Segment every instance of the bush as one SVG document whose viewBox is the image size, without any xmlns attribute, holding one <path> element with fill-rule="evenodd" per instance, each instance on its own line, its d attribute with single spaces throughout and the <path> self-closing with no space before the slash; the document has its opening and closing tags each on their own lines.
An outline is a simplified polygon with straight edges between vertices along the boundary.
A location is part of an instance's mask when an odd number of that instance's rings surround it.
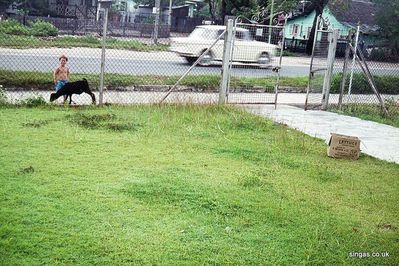
<svg viewBox="0 0 399 266">
<path fill-rule="evenodd" d="M 6 19 L 8 20 L 0 21 L 0 33 L 10 34 L 15 35 L 27 35 L 29 34 L 29 30 L 28 28 L 17 21 L 12 19 Z"/>
<path fill-rule="evenodd" d="M 30 33 L 34 36 L 41 36 L 45 37 L 50 36 L 57 36 L 58 34 L 58 29 L 52 24 L 51 23 L 40 20 L 35 20 L 37 21 L 32 22 L 30 26 Z"/>
<path fill-rule="evenodd" d="M 41 96 L 39 95 L 34 96 L 30 97 L 25 100 L 21 101 L 21 105 L 24 105 L 28 107 L 34 107 L 47 105 L 47 103 L 45 99 Z"/>
<path fill-rule="evenodd" d="M 374 48 L 370 51 L 369 56 L 369 60 L 373 61 L 390 62 L 399 62 L 399 55 L 395 50 L 388 48 Z"/>
<path fill-rule="evenodd" d="M 7 96 L 4 89 L 3 88 L 1 84 L 0 87 L 0 106 L 3 106 L 8 104 L 8 101 Z"/>
<path fill-rule="evenodd" d="M 95 44 L 101 44 L 101 43 L 100 39 L 95 36 L 94 36 L 90 34 L 88 35 L 83 36 L 85 37 L 81 37 L 80 36 L 79 41 L 86 43 Z"/>
<path fill-rule="evenodd" d="M 399 77 L 395 76 L 373 76 L 375 84 L 379 93 L 384 94 L 392 94 L 396 95 L 399 94 Z M 365 76 L 361 73 L 355 73 L 353 76 L 351 92 L 354 94 L 372 94 L 374 93 Z M 342 73 L 334 75 L 332 82 L 331 89 L 331 93 L 340 93 L 340 89 L 342 78 Z M 349 74 L 347 75 L 345 90 L 347 91 L 349 84 Z"/>
</svg>

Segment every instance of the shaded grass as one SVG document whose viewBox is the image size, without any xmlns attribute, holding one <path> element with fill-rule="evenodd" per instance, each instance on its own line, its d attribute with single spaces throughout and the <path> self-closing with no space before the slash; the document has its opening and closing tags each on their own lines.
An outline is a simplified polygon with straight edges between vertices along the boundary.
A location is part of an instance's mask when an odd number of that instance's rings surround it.
<svg viewBox="0 0 399 266">
<path fill-rule="evenodd" d="M 53 90 L 52 75 L 51 73 L 24 71 L 18 71 L 0 70 L 0 84 L 5 87 L 30 88 L 36 88 Z M 107 73 L 105 76 L 105 84 L 108 89 L 115 89 L 129 86 L 140 85 L 174 85 L 181 76 L 168 76 L 146 75 L 138 76 Z M 261 78 L 237 78 L 235 77 L 231 79 L 231 88 L 241 88 L 245 89 L 256 88 L 260 88 L 268 92 L 274 92 L 275 78 L 271 77 Z M 220 81 L 220 76 L 216 75 L 191 75 L 182 80 L 180 85 L 194 87 L 204 90 L 210 90 L 215 91 L 219 89 Z M 304 88 L 307 84 L 307 77 L 280 77 L 280 86 L 285 87 L 295 87 Z M 99 87 L 99 78 L 97 74 L 84 74 L 74 73 L 70 76 L 72 81 L 84 78 L 88 79 L 92 87 Z"/>
<path fill-rule="evenodd" d="M 364 119 L 393 126 L 399 128 L 399 104 L 393 100 L 391 101 L 386 101 L 385 105 L 387 109 L 389 115 L 387 117 L 377 104 L 347 104 L 342 106 L 342 110 L 332 110 L 340 113 Z"/>
<path fill-rule="evenodd" d="M 47 37 L 20 36 L 16 35 L 11 35 L 0 33 L 0 47 L 17 48 L 35 48 L 50 47 L 69 48 L 78 47 L 97 48 L 101 48 L 101 39 L 93 36 L 85 36 L 81 37 L 77 36 L 69 36 Z M 107 38 L 107 49 L 120 49 L 145 52 L 156 51 L 167 51 L 169 46 L 164 44 L 152 45 L 146 44 L 136 40 L 121 40 L 113 38 Z"/>
<path fill-rule="evenodd" d="M 343 265 L 393 265 L 398 264 L 399 166 L 362 155 L 358 161 L 334 160 L 326 156 L 326 145 L 321 141 L 308 137 L 288 128 L 228 107 L 202 106 L 173 106 L 94 107 L 81 108 L 47 107 L 29 109 L 21 108 L 1 108 L 0 125 L 0 228 L 0 264 L 196 264 Z M 349 258 L 349 252 L 390 252 L 388 258 Z M 107 128 L 107 123 L 136 124 L 133 129 L 115 131 Z"/>
<path fill-rule="evenodd" d="M 399 77 L 396 75 L 386 75 L 380 76 L 374 75 L 373 78 L 377 89 L 380 94 L 388 94 L 395 95 L 399 94 Z M 354 73 L 352 81 L 351 93 L 354 94 L 374 94 L 374 93 L 365 76 L 363 73 Z M 331 87 L 331 93 L 340 93 L 341 87 L 342 78 L 342 73 L 333 75 Z M 345 88 L 349 88 L 350 79 L 347 79 Z"/>
</svg>

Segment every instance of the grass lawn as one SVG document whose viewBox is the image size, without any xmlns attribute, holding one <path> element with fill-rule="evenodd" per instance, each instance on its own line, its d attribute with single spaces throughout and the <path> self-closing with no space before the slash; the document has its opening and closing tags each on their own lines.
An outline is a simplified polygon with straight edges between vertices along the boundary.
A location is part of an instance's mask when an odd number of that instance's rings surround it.
<svg viewBox="0 0 399 266">
<path fill-rule="evenodd" d="M 30 48 L 53 47 L 68 48 L 77 47 L 102 48 L 101 40 L 103 39 L 92 36 L 68 36 L 46 37 L 22 36 L 0 33 L 0 47 L 17 48 Z M 144 43 L 136 40 L 123 40 L 112 38 L 107 38 L 107 49 L 123 49 L 127 50 L 148 52 L 153 51 L 167 51 L 169 46 L 164 44 L 150 45 Z"/>
<path fill-rule="evenodd" d="M 277 265 L 399 265 L 399 165 L 382 161 L 363 155 L 356 161 L 338 160 L 327 158 L 325 142 L 304 135 L 288 128 L 229 107 L 205 106 L 143 106 L 121 107 L 112 106 L 101 108 L 71 108 L 61 107 L 25 108 L 1 108 L 0 114 L 0 265 L 75 264 L 125 265 L 144 264 L 189 265 L 206 264 Z M 362 258 L 350 257 L 350 252 L 368 252 L 370 257 Z M 380 257 L 371 257 L 373 252 L 380 252 Z M 382 257 L 382 252 L 388 252 L 390 257 Z"/>
</svg>

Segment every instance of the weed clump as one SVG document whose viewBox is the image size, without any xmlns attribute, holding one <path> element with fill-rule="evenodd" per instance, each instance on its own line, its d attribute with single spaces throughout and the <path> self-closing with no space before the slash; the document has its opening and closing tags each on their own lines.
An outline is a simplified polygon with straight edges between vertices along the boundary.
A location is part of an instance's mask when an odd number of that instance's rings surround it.
<svg viewBox="0 0 399 266">
<path fill-rule="evenodd" d="M 19 172 L 22 174 L 29 174 L 34 172 L 35 171 L 33 167 L 32 166 L 28 166 L 30 167 L 21 168 Z"/>
<path fill-rule="evenodd" d="M 33 96 L 21 101 L 20 104 L 23 106 L 30 107 L 36 107 L 43 106 L 47 105 L 47 103 L 43 96 L 39 95 L 34 95 L 36 96 Z"/>
<path fill-rule="evenodd" d="M 29 127 L 38 128 L 46 125 L 50 122 L 46 120 L 34 120 L 31 122 L 23 123 L 22 125 L 25 127 Z"/>
<path fill-rule="evenodd" d="M 139 125 L 133 123 L 129 121 L 121 121 L 116 115 L 108 113 L 104 114 L 97 114 L 93 115 L 82 113 L 77 113 L 73 115 L 68 115 L 67 118 L 72 122 L 84 128 L 89 129 L 105 129 L 113 131 L 134 131 L 138 129 Z"/>
<path fill-rule="evenodd" d="M 8 100 L 5 90 L 4 90 L 2 85 L 0 85 L 0 106 L 4 106 L 8 105 Z"/>
</svg>

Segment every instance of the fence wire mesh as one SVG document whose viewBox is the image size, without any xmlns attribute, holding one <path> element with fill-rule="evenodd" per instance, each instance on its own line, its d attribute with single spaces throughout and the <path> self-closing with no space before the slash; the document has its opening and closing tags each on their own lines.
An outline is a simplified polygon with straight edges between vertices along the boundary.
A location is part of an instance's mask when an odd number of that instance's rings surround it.
<svg viewBox="0 0 399 266">
<path fill-rule="evenodd" d="M 366 74 L 360 64 L 362 64 L 364 69 L 368 69 L 371 75 L 371 78 L 385 105 L 389 116 L 395 117 L 399 117 L 399 59 L 392 57 L 392 50 L 390 50 L 379 42 L 369 36 L 360 34 L 356 44 L 356 31 L 346 32 L 341 31 L 339 36 L 331 81 L 328 109 L 332 110 L 340 109 L 348 113 L 355 113 L 359 114 L 376 113 L 384 114 L 381 103 L 377 95 L 372 88 Z M 323 84 L 326 77 L 328 49 L 330 45 L 328 39 L 332 34 L 332 29 L 327 30 L 317 30 L 316 35 L 313 60 L 310 70 L 312 74 L 309 81 L 309 93 L 307 101 L 307 109 L 317 108 L 321 108 L 323 97 Z M 350 52 L 349 57 L 345 58 L 345 50 L 348 44 L 348 34 L 352 46 L 356 47 L 358 56 L 364 58 L 360 60 L 353 60 L 354 53 Z M 342 106 L 339 108 L 342 81 L 345 75 L 345 84 L 342 96 Z M 343 72 L 345 62 L 347 66 L 346 75 Z"/>
<path fill-rule="evenodd" d="M 67 66 L 70 71 L 70 81 L 80 80 L 86 77 L 98 100 L 98 93 L 102 51 L 101 47 L 102 37 L 97 34 L 98 27 L 87 35 L 32 36 L 24 32 L 30 28 L 18 23 L 14 20 L 9 20 L 10 28 L 15 28 L 14 32 L 0 32 L 0 69 L 2 78 L 0 83 L 8 91 L 7 96 L 12 103 L 31 97 L 42 96 L 48 101 L 50 93 L 54 92 L 53 71 L 59 64 L 60 55 L 65 54 L 68 58 Z M 160 34 L 156 45 L 152 35 L 140 37 L 115 37 L 117 31 L 113 30 L 112 21 L 108 25 L 108 36 L 106 40 L 104 91 L 104 103 L 134 104 L 139 103 L 158 103 L 170 88 L 190 67 L 193 62 L 207 46 L 211 38 L 197 44 L 181 36 L 188 36 L 183 33 L 174 33 L 171 37 L 165 38 Z M 220 64 L 212 65 L 202 62 L 199 66 L 195 67 L 166 100 L 166 102 L 203 103 L 217 102 L 217 93 L 220 81 Z M 187 51 L 192 53 L 190 58 L 170 49 L 177 43 L 181 41 Z M 92 101 L 89 95 L 73 95 L 73 101 L 77 104 L 88 104 Z M 149 33 L 154 31 L 155 24 L 150 24 Z M 26 17 L 26 24 L 30 26 L 30 18 Z M 119 32 L 130 33 L 123 29 L 119 28 Z M 160 24 L 160 30 L 168 25 Z M 12 83 L 18 78 L 17 85 Z"/>
<path fill-rule="evenodd" d="M 392 51 L 374 39 L 371 39 L 361 33 L 356 44 L 356 37 L 350 40 L 352 47 L 356 49 L 356 53 L 361 60 L 356 60 L 352 51 L 346 61 L 348 66 L 343 95 L 341 109 L 346 112 L 361 113 L 365 114 L 370 113 L 379 113 L 386 116 L 383 110 L 381 102 L 374 91 L 364 70 L 369 71 L 371 75 L 371 79 L 382 99 L 384 105 L 388 113 L 387 115 L 393 117 L 399 117 L 399 58 L 392 57 Z M 334 76 L 332 83 L 333 92 L 339 92 L 343 78 L 343 67 L 345 58 L 338 58 L 336 65 L 337 71 Z M 330 109 L 337 109 L 336 100 L 330 104 Z"/>
<path fill-rule="evenodd" d="M 312 62 L 310 68 L 310 76 L 306 108 L 309 109 L 320 108 L 322 103 L 323 85 L 327 69 L 327 59 L 330 42 L 329 41 L 329 37 L 331 37 L 332 33 L 331 31 L 321 30 L 316 30 L 315 35 L 314 50 L 313 48 Z"/>
<path fill-rule="evenodd" d="M 284 28 L 279 26 L 272 26 L 253 24 L 237 23 L 235 30 L 233 51 L 232 56 L 233 62 L 230 75 L 231 79 L 229 97 L 229 103 L 275 103 L 278 84 L 278 72 L 281 68 L 282 54 L 281 48 L 284 41 Z"/>
<path fill-rule="evenodd" d="M 187 21 L 185 23 L 172 20 L 172 25 L 167 24 L 168 18 L 161 16 L 157 44 L 154 39 L 155 26 L 149 14 L 145 19 L 139 17 L 123 22 L 109 20 L 106 42 L 104 103 L 136 104 L 137 103 L 158 103 L 226 27 L 201 25 L 195 29 L 195 25 Z M 11 102 L 16 102 L 41 95 L 48 102 L 50 93 L 54 92 L 53 71 L 59 64 L 59 55 L 66 54 L 69 59 L 67 65 L 71 71 L 70 81 L 86 78 L 97 99 L 99 98 L 102 20 L 40 18 L 57 25 L 58 34 L 50 31 L 42 36 L 40 31 L 36 32 L 37 17 L 15 17 L 15 20 L 7 20 L 7 25 L 0 23 L 0 85 L 7 91 L 6 95 Z M 275 72 L 281 68 L 280 48 L 284 42 L 284 27 L 239 23 L 235 37 L 228 103 L 275 103 L 275 88 L 279 86 L 278 79 L 282 72 L 283 77 L 305 75 L 308 69 L 303 63 L 309 59 L 305 57 L 285 57 L 283 63 L 286 62 L 281 72 Z M 180 82 L 175 89 L 164 101 L 181 103 L 218 103 L 218 92 L 221 81 L 223 38 L 215 46 Z M 357 46 L 364 55 L 377 88 L 391 113 L 396 113 L 398 108 L 399 66 L 397 57 L 394 57 L 386 45 L 361 35 Z M 347 79 L 343 98 L 343 108 L 364 107 L 364 104 L 378 108 L 379 102 L 368 83 L 358 63 L 351 66 L 351 57 L 348 62 L 348 74 L 353 70 L 351 92 L 349 93 L 349 78 Z M 319 31 L 313 57 L 312 77 L 309 82 L 308 105 L 319 106 L 321 105 L 326 66 L 327 66 L 328 32 Z M 339 98 L 346 42 L 343 39 L 348 33 L 341 31 L 335 58 L 330 97 L 330 108 L 336 108 Z M 91 97 L 88 94 L 74 95 L 73 100 L 76 104 L 91 104 Z M 283 96 L 284 89 L 278 91 L 280 97 Z M 305 101 L 286 101 L 297 104 Z M 246 42 L 245 37 L 256 41 Z M 182 27 L 187 22 L 187 27 Z"/>
<path fill-rule="evenodd" d="M 108 24 L 105 55 L 103 103 L 133 104 L 140 103 L 158 103 L 181 77 L 191 68 L 190 72 L 182 79 L 165 101 L 176 103 L 214 103 L 218 102 L 224 41 L 225 26 L 209 25 L 199 25 L 190 34 L 167 31 L 168 38 L 159 33 L 157 43 L 153 35 L 155 24 L 132 23 L 138 25 L 122 24 L 111 20 Z M 8 92 L 9 100 L 14 103 L 28 98 L 42 96 L 47 102 L 50 93 L 54 92 L 53 72 L 60 65 L 59 56 L 65 54 L 68 58 L 67 66 L 70 71 L 69 81 L 87 79 L 98 100 L 102 49 L 102 21 L 75 19 L 73 23 L 68 19 L 43 18 L 40 23 L 47 20 L 60 28 L 59 33 L 69 33 L 74 35 L 57 34 L 45 36 L 32 36 L 31 29 L 37 21 L 35 17 L 16 17 L 16 20 L 9 20 L 11 32 L 0 31 L 0 70 L 3 77 L 1 83 Z M 283 27 L 243 24 L 237 27 L 230 86 L 229 102 L 235 103 L 254 102 L 275 103 L 275 91 L 278 73 L 272 70 L 280 68 L 280 48 L 283 42 Z M 73 96 L 73 103 L 78 104 L 91 104 L 91 96 L 84 94 Z M 129 31 L 129 25 L 134 28 L 146 25 L 149 34 L 145 36 L 139 32 Z M 214 45 L 193 68 L 192 65 L 214 42 Z M 161 24 L 168 19 L 162 18 L 159 30 L 169 25 Z M 11 76 L 18 77 L 17 85 L 12 83 L 17 80 Z M 56 101 L 60 103 L 64 100 L 60 98 Z M 23 21 L 27 26 L 17 21 Z M 75 28 L 71 28 L 71 22 Z M 219 35 L 220 40 L 216 41 Z"/>
</svg>

